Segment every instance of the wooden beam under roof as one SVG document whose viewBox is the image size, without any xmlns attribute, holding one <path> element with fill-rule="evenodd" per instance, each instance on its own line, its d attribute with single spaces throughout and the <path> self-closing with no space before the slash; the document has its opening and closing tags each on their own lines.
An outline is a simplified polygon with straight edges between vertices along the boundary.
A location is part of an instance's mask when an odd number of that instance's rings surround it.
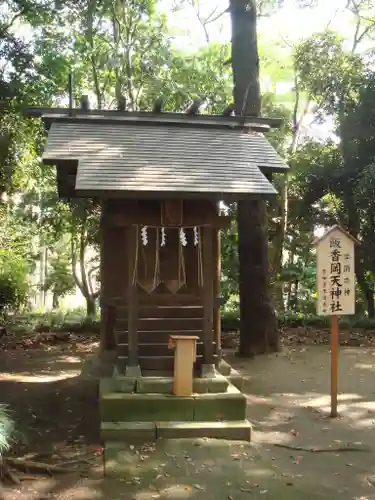
<svg viewBox="0 0 375 500">
<path fill-rule="evenodd" d="M 43 117 L 46 122 L 51 122 L 62 119 L 81 120 L 91 120 L 95 119 L 97 124 L 103 121 L 107 122 L 112 120 L 118 122 L 126 121 L 129 122 L 148 122 L 185 124 L 190 124 L 198 126 L 229 126 L 234 128 L 239 127 L 247 127 L 264 132 L 271 128 L 279 128 L 283 122 L 283 118 L 252 117 L 254 116 L 232 116 L 203 114 L 195 115 L 188 115 L 185 113 L 161 112 L 150 112 L 140 111 L 136 112 L 111 110 L 89 110 L 85 111 L 79 108 L 75 108 L 71 110 L 67 108 L 30 107 L 24 110 L 24 115 L 28 117 Z"/>
</svg>

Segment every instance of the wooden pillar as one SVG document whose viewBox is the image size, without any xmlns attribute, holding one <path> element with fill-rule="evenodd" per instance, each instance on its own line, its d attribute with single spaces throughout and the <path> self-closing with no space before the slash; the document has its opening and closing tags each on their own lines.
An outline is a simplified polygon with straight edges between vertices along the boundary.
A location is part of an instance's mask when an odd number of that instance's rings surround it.
<svg viewBox="0 0 375 500">
<path fill-rule="evenodd" d="M 220 229 L 214 229 L 213 232 L 214 260 L 213 258 L 214 274 L 214 337 L 216 344 L 216 353 L 220 358 L 221 350 L 221 320 L 219 299 L 220 293 L 221 271 L 221 234 Z M 221 214 L 220 213 L 219 204 L 217 206 L 217 215 Z"/>
<path fill-rule="evenodd" d="M 137 227 L 129 226 L 127 232 L 127 249 L 128 271 L 127 301 L 128 309 L 128 356 L 127 369 L 129 368 L 138 367 L 138 293 L 137 284 L 133 283 L 134 271 L 136 263 L 137 249 Z"/>
<path fill-rule="evenodd" d="M 115 328 L 116 311 L 114 307 L 108 306 L 108 297 L 107 274 L 109 271 L 108 264 L 111 258 L 110 252 L 111 247 L 110 236 L 111 236 L 110 229 L 106 225 L 105 218 L 106 208 L 106 204 L 103 200 L 101 208 L 100 231 L 100 307 L 101 311 L 100 330 L 100 350 L 104 351 L 116 349 Z"/>
<path fill-rule="evenodd" d="M 207 226 L 203 228 L 203 240 L 202 244 L 203 262 L 203 329 L 204 351 L 204 365 L 212 365 L 214 362 L 213 342 L 214 336 L 213 337 L 214 325 L 213 319 L 214 305 L 214 288 L 213 284 L 214 280 L 213 265 L 213 230 L 211 226 Z"/>
</svg>

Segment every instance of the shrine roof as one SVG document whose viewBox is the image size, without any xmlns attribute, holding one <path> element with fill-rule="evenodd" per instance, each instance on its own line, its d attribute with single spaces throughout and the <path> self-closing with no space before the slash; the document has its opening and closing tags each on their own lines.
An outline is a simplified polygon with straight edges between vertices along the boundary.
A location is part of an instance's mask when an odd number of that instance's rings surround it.
<svg viewBox="0 0 375 500">
<path fill-rule="evenodd" d="M 65 177 L 72 186 L 76 196 L 115 197 L 177 197 L 182 195 L 196 198 L 239 199 L 250 197 L 265 197 L 275 195 L 276 191 L 269 179 L 273 172 L 285 172 L 288 166 L 262 134 L 271 128 L 280 126 L 282 120 L 242 116 L 212 115 L 179 113 L 131 112 L 54 108 L 28 108 L 26 115 L 41 117 L 49 134 L 43 157 L 43 163 L 56 165 L 58 169 L 58 183 Z M 75 165 L 75 173 L 69 169 L 68 165 Z"/>
<path fill-rule="evenodd" d="M 133 192 L 188 193 L 199 195 L 208 194 L 233 195 L 273 195 L 277 192 L 263 172 L 283 171 L 288 167 L 262 134 L 230 128 L 219 128 L 177 127 L 171 124 L 108 123 L 99 127 L 94 122 L 62 121 L 52 123 L 49 131 L 47 144 L 43 157 L 43 162 L 55 164 L 67 160 L 77 160 L 78 166 L 75 188 L 77 193 L 120 191 L 124 194 Z"/>
</svg>

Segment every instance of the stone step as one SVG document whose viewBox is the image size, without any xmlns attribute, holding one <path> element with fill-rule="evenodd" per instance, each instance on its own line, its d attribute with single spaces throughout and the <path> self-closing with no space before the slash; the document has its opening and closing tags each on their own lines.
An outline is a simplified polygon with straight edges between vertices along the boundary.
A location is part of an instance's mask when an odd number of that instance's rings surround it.
<svg viewBox="0 0 375 500">
<path fill-rule="evenodd" d="M 159 357 L 175 355 L 173 353 L 174 351 L 168 347 L 168 342 L 157 342 L 153 343 L 149 342 L 145 343 L 140 342 L 138 345 L 138 355 L 142 357 L 143 356 L 148 356 Z M 117 343 L 117 351 L 119 356 L 128 356 L 128 343 Z M 203 342 L 197 342 L 196 351 L 198 355 L 203 355 L 204 351 L 204 346 Z M 213 348 L 215 352 L 216 346 L 216 342 Z"/>
<path fill-rule="evenodd" d="M 197 336 L 202 339 L 202 330 L 179 330 L 175 331 L 171 330 L 152 330 L 148 331 L 138 330 L 137 333 L 138 343 L 168 343 L 170 335 L 176 335 Z M 128 332 L 124 330 L 115 329 L 116 342 L 121 343 L 128 343 Z"/>
<path fill-rule="evenodd" d="M 171 439 L 184 438 L 212 438 L 232 440 L 250 441 L 252 428 L 250 422 L 247 420 L 239 420 L 241 421 L 203 422 L 156 422 L 156 434 L 157 438 Z"/>
<path fill-rule="evenodd" d="M 100 431 L 100 438 L 102 442 L 113 441 L 122 441 L 128 443 L 142 443 L 154 441 L 157 439 L 156 432 L 156 426 L 155 422 L 101 422 Z"/>
<path fill-rule="evenodd" d="M 157 310 L 157 315 L 162 314 L 162 317 L 186 317 L 191 314 L 195 317 L 204 316 L 199 312 L 203 310 L 203 303 L 201 298 L 187 294 L 182 294 L 172 295 L 170 292 L 161 294 L 149 294 L 140 290 L 138 298 L 139 299 L 138 308 L 143 317 L 154 315 Z M 110 304 L 106 304 L 111 307 L 115 307 L 118 313 L 117 316 L 126 316 L 127 314 L 126 296 L 121 297 L 113 297 L 109 299 Z"/>
<path fill-rule="evenodd" d="M 173 350 L 170 350 L 170 355 L 158 356 L 138 356 L 138 362 L 141 370 L 168 370 L 172 372 L 174 365 L 174 354 Z M 122 369 L 125 374 L 125 367 L 126 367 L 128 358 L 125 356 L 119 355 L 117 359 L 118 359 L 118 370 L 121 372 Z M 203 355 L 197 355 L 196 358 L 195 367 L 198 367 L 202 365 L 204 359 Z M 214 362 L 216 363 L 218 356 L 214 354 Z"/>
<path fill-rule="evenodd" d="M 169 355 L 159 356 L 161 355 L 153 356 L 138 356 L 138 363 L 142 371 L 143 370 L 168 370 L 172 373 L 174 366 L 174 354 L 171 349 Z M 128 361 L 128 357 L 123 355 L 118 350 L 117 365 L 120 372 L 122 370 L 125 374 L 125 368 Z M 203 359 L 203 356 L 200 357 Z"/>
<path fill-rule="evenodd" d="M 118 376 L 116 377 L 107 377 L 100 380 L 99 386 L 101 395 L 112 392 L 138 393 L 149 394 L 147 393 L 169 394 L 173 394 L 173 377 L 163 376 L 151 376 L 149 377 L 143 376 L 137 379 L 133 379 L 129 377 Z M 226 393 L 228 388 L 229 382 L 225 377 L 219 375 L 213 378 L 193 378 L 193 389 L 194 393 Z"/>
<path fill-rule="evenodd" d="M 206 422 L 202 421 L 188 422 L 104 422 L 101 422 L 101 441 L 121 441 L 128 443 L 148 442 L 153 441 L 159 438 L 166 439 L 193 438 L 208 438 L 232 440 L 250 441 L 252 428 L 249 420 L 238 420 L 240 421 Z"/>
<path fill-rule="evenodd" d="M 144 331 L 163 331 L 198 330 L 202 330 L 203 318 L 185 318 L 181 317 L 173 318 L 147 317 L 147 318 L 138 318 L 138 329 Z M 121 330 L 127 330 L 128 321 L 126 317 L 119 317 L 116 321 L 116 329 Z"/>
<path fill-rule="evenodd" d="M 198 394 L 188 397 L 179 397 L 168 394 L 150 394 L 111 392 L 102 391 L 100 395 L 100 407 L 101 421 L 108 422 L 123 422 L 182 421 L 236 421 L 246 419 L 246 397 L 237 389 L 233 385 L 229 384 L 227 393 L 210 393 Z"/>
</svg>

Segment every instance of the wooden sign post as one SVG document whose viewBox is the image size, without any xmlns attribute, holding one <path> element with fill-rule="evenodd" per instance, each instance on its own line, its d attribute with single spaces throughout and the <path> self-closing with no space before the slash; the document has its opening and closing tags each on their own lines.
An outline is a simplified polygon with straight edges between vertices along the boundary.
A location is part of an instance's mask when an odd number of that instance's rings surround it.
<svg viewBox="0 0 375 500">
<path fill-rule="evenodd" d="M 317 257 L 317 315 L 331 316 L 331 417 L 337 417 L 338 379 L 338 357 L 339 335 L 339 315 L 353 315 L 355 311 L 355 289 L 354 248 L 357 240 L 338 226 L 334 226 L 315 242 Z"/>
</svg>

